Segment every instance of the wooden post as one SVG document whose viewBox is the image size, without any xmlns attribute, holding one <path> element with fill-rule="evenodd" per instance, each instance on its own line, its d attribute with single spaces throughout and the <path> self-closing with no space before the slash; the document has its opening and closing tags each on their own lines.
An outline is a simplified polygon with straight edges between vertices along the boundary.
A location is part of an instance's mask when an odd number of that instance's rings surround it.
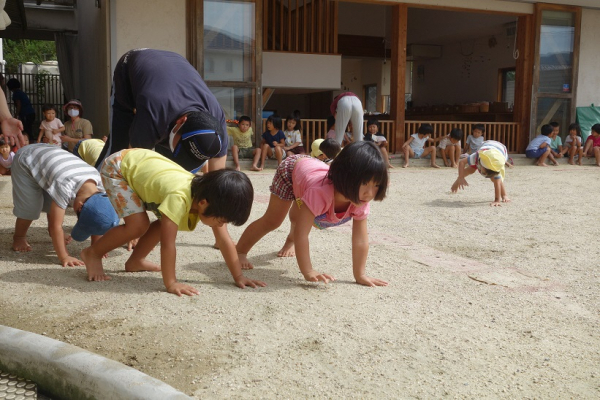
<svg viewBox="0 0 600 400">
<path fill-rule="evenodd" d="M 519 122 L 518 136 L 516 146 L 519 153 L 524 152 L 529 142 L 530 125 L 532 101 L 533 73 L 535 54 L 535 20 L 533 15 L 526 15 L 518 17 L 517 32 L 517 48 L 520 56 L 516 59 L 515 92 L 513 110 L 513 114 L 514 122 Z"/>
<path fill-rule="evenodd" d="M 395 122 L 395 137 L 394 148 L 389 150 L 395 153 L 401 151 L 401 145 L 404 143 L 405 101 L 406 79 L 405 81 L 406 59 L 407 27 L 407 22 L 408 6 L 405 4 L 400 4 L 392 7 L 392 29 L 391 64 L 390 95 L 391 108 L 390 109 L 391 117 Z"/>
</svg>

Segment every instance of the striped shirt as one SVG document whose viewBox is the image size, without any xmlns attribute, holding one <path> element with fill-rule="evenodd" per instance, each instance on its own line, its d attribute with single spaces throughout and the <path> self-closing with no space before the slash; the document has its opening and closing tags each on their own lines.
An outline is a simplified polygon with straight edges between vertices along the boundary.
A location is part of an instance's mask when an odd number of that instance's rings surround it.
<svg viewBox="0 0 600 400">
<path fill-rule="evenodd" d="M 17 152 L 14 162 L 18 162 L 24 170 L 29 171 L 30 175 L 61 209 L 65 209 L 72 204 L 79 190 L 84 183 L 89 180 L 96 182 L 99 191 L 105 192 L 98 171 L 73 154 L 53 145 L 45 144 L 32 144 L 22 148 Z"/>
</svg>

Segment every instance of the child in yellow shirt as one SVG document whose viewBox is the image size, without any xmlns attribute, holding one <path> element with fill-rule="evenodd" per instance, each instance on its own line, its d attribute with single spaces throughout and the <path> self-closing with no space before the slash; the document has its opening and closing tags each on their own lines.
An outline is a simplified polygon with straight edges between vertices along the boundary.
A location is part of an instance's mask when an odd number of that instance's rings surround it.
<svg viewBox="0 0 600 400">
<path fill-rule="evenodd" d="M 247 116 L 243 116 L 239 119 L 237 127 L 227 127 L 227 132 L 233 139 L 234 144 L 231 149 L 233 158 L 235 164 L 235 168 L 238 172 L 240 170 L 239 157 L 246 158 L 252 158 L 256 152 L 257 149 L 253 148 L 252 141 L 253 131 L 251 127 L 251 119 Z"/>
</svg>

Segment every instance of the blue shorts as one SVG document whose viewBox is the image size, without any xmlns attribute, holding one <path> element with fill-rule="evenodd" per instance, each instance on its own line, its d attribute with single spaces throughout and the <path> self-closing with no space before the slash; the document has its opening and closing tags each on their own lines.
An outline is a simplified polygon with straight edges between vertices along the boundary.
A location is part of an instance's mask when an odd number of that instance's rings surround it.
<svg viewBox="0 0 600 400">
<path fill-rule="evenodd" d="M 534 158 L 536 159 L 542 156 L 546 152 L 548 148 L 537 148 L 539 149 L 531 150 L 526 150 L 526 157 L 529 158 Z"/>
<path fill-rule="evenodd" d="M 424 151 L 424 149 L 422 148 L 420 149 L 414 150 L 413 148 L 414 154 L 414 158 L 418 159 L 418 157 L 419 159 Z"/>
</svg>

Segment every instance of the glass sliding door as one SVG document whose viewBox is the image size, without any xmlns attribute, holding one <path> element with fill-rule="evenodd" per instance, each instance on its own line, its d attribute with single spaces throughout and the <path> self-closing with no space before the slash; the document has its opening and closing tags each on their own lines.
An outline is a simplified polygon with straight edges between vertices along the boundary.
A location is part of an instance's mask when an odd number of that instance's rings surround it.
<svg viewBox="0 0 600 400">
<path fill-rule="evenodd" d="M 533 112 L 530 135 L 530 139 L 539 134 L 541 126 L 553 122 L 559 123 L 563 138 L 567 133 L 568 125 L 575 120 L 575 107 L 574 103 L 576 87 L 579 46 L 579 36 L 581 13 L 580 8 L 543 5 L 536 5 L 537 24 L 536 57 L 533 87 Z"/>
</svg>

